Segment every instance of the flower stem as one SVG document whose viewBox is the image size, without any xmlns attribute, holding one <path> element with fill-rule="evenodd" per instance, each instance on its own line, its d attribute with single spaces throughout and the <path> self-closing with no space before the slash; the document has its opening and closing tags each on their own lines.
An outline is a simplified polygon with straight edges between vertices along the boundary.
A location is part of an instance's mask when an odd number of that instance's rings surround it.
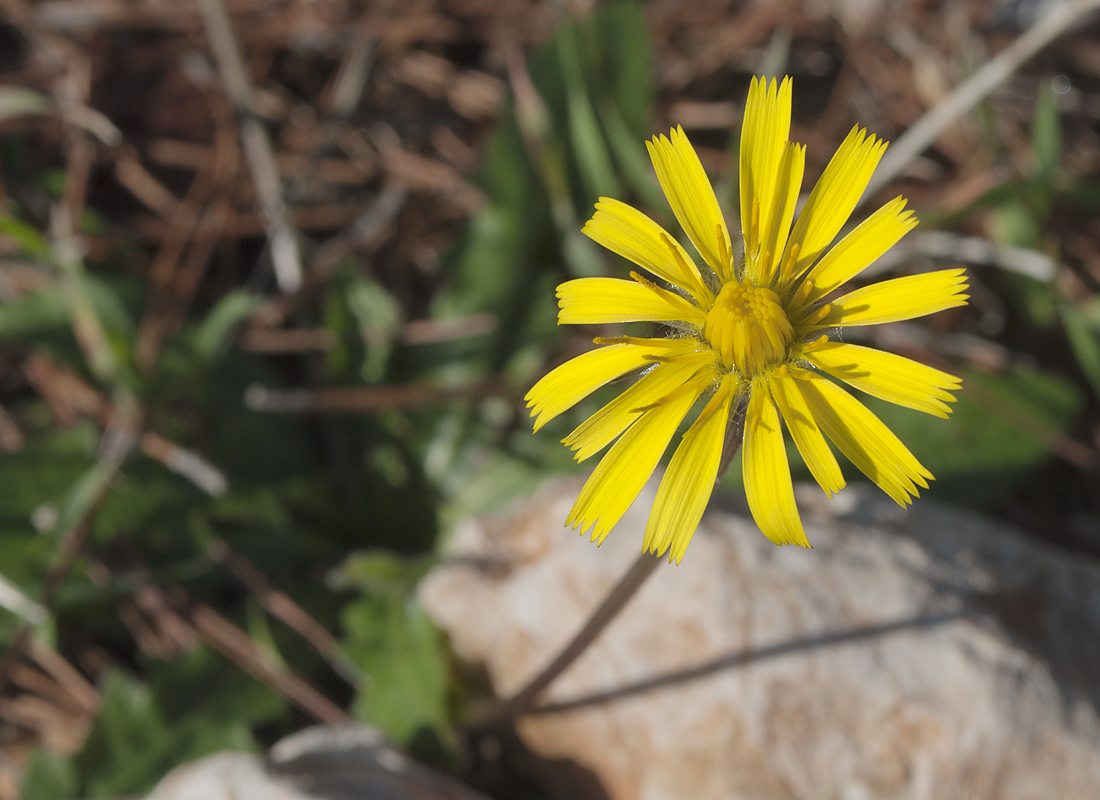
<svg viewBox="0 0 1100 800">
<path fill-rule="evenodd" d="M 478 718 L 464 726 L 469 732 L 484 731 L 505 723 L 532 710 L 537 697 L 589 647 L 636 593 L 660 563 L 661 557 L 643 551 L 591 615 L 583 627 L 551 663 L 514 695 L 497 703 Z M 731 410 L 718 475 L 719 481 L 740 448 L 744 429 L 746 403 L 742 401 L 735 404 Z"/>
<path fill-rule="evenodd" d="M 731 408 L 729 421 L 727 425 L 724 444 L 718 470 L 716 483 L 723 478 L 740 448 L 743 441 L 747 401 L 743 398 L 734 402 Z"/>
<path fill-rule="evenodd" d="M 660 563 L 661 558 L 643 551 L 590 617 L 584 626 L 554 660 L 523 688 L 511 697 L 501 701 L 472 723 L 466 727 L 470 730 L 485 730 L 506 722 L 531 710 L 538 695 L 548 686 L 585 651 L 635 594 Z"/>
</svg>

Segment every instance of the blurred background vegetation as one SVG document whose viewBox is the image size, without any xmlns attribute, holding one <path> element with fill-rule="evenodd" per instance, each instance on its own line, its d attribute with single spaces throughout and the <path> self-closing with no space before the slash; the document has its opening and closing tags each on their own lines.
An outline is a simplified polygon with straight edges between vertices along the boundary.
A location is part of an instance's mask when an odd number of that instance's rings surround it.
<svg viewBox="0 0 1100 800">
<path fill-rule="evenodd" d="M 676 229 L 645 156 L 644 138 L 682 123 L 735 220 L 739 111 L 751 74 L 795 76 L 794 139 L 806 143 L 808 187 L 853 123 L 893 140 L 1034 20 L 1036 3 L 862 3 L 626 2 L 235 0 L 184 3 L 3 0 L 0 4 L 0 634 L 0 798 L 118 797 L 143 792 L 174 765 L 220 748 L 258 749 L 314 721 L 367 720 L 423 761 L 463 774 L 462 742 L 452 730 L 477 694 L 416 602 L 414 589 L 456 521 L 529 493 L 549 476 L 578 469 L 558 440 L 603 400 L 600 394 L 533 437 L 521 397 L 538 377 L 609 331 L 557 329 L 553 287 L 564 278 L 627 271 L 578 232 L 601 194 L 627 199 Z M 1092 22 L 1030 60 L 873 199 L 908 195 L 922 227 L 872 272 L 904 273 L 963 264 L 970 272 L 972 304 L 922 321 L 861 333 L 877 344 L 966 376 L 952 422 L 869 402 L 939 479 L 923 498 L 981 509 L 1063 549 L 1100 555 L 1100 42 Z M 233 53 L 215 44 L 219 30 L 239 45 L 245 93 L 234 92 Z M 736 467 L 722 486 L 741 491 Z"/>
</svg>

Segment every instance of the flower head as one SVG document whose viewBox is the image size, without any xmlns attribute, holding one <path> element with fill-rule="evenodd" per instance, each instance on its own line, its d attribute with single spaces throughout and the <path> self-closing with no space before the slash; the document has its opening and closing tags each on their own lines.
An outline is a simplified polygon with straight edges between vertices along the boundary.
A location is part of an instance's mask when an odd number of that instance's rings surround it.
<svg viewBox="0 0 1100 800">
<path fill-rule="evenodd" d="M 887 145 L 856 126 L 842 143 L 791 228 L 804 170 L 804 147 L 790 141 L 791 83 L 752 79 L 743 122 L 740 156 L 740 212 L 745 250 L 737 258 L 720 207 L 697 156 L 680 127 L 647 143 L 656 174 L 676 217 L 705 265 L 702 270 L 674 238 L 642 213 L 616 200 L 602 197 L 583 233 L 647 271 L 651 277 L 632 272 L 631 279 L 583 278 L 559 285 L 559 324 L 661 322 L 670 325 L 669 337 L 596 339 L 597 348 L 549 372 L 526 395 L 536 429 L 605 384 L 637 370 L 643 373 L 634 383 L 565 438 L 579 462 L 612 445 L 583 488 L 566 522 L 601 542 L 627 510 L 653 472 L 683 420 L 698 403 L 703 407 L 682 437 L 658 489 L 645 534 L 644 549 L 681 560 L 714 488 L 728 432 L 743 412 L 742 477 L 752 515 L 764 534 L 776 543 L 809 546 L 795 502 L 780 420 L 815 479 L 830 497 L 846 485 L 828 440 L 900 505 L 905 505 L 933 477 L 878 418 L 833 379 L 876 397 L 944 418 L 960 379 L 900 356 L 828 339 L 830 330 L 910 319 L 966 303 L 963 270 L 946 270 L 883 281 L 834 297 L 836 290 L 882 255 L 917 223 L 901 197 L 891 200 L 830 248 L 860 199 Z"/>
</svg>

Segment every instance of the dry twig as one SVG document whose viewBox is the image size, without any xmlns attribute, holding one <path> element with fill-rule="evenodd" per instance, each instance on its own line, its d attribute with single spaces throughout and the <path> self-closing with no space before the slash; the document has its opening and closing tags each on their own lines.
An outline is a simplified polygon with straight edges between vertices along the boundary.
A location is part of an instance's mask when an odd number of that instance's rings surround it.
<svg viewBox="0 0 1100 800">
<path fill-rule="evenodd" d="M 245 392 L 245 404 L 253 411 L 281 413 L 334 412 L 375 413 L 386 409 L 407 408 L 459 399 L 481 398 L 507 393 L 507 387 L 499 380 L 489 379 L 482 382 L 460 387 L 446 387 L 420 383 L 410 384 L 359 387 L 338 387 L 318 389 L 274 389 L 259 385 L 251 385 Z"/>
<path fill-rule="evenodd" d="M 931 109 L 904 133 L 887 151 L 863 196 L 864 203 L 899 175 L 913 159 L 933 143 L 942 130 L 970 110 L 1036 53 L 1090 13 L 1100 8 L 1100 0 L 1066 0 L 1054 6 L 1008 47 L 986 63 L 939 104 Z"/>
<path fill-rule="evenodd" d="M 339 675 L 355 689 L 362 685 L 362 677 L 357 667 L 341 654 L 337 641 L 328 630 L 285 593 L 274 588 L 264 574 L 243 556 L 233 552 L 223 540 L 218 539 L 211 543 L 208 551 L 215 560 L 229 568 L 238 579 L 252 591 L 266 610 L 301 636 L 318 654 L 322 656 Z"/>
<path fill-rule="evenodd" d="M 252 175 L 267 229 L 276 280 L 281 291 L 287 293 L 296 291 L 302 283 L 302 270 L 297 234 L 290 222 L 283 196 L 273 150 L 268 134 L 253 110 L 253 92 L 229 17 L 222 0 L 200 0 L 204 23 L 225 89 L 239 116 L 240 137 Z"/>
</svg>

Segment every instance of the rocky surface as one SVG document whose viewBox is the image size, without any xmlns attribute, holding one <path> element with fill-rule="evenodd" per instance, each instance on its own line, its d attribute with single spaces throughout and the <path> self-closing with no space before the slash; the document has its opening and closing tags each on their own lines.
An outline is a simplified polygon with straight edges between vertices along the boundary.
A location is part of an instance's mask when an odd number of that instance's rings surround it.
<svg viewBox="0 0 1100 800">
<path fill-rule="evenodd" d="M 376 729 L 360 725 L 346 727 L 320 726 L 308 729 L 282 740 L 273 747 L 267 759 L 248 753 L 221 752 L 182 766 L 168 773 L 146 800 L 487 800 L 485 796 L 470 789 L 452 778 L 415 763 L 390 746 Z"/>
<path fill-rule="evenodd" d="M 907 512 L 869 490 L 849 489 L 831 503 L 811 487 L 799 487 L 799 498 L 813 551 L 775 547 L 738 508 L 708 513 L 681 566 L 662 565 L 603 636 L 549 690 L 545 701 L 562 706 L 558 712 L 526 717 L 517 727 L 526 745 L 545 758 L 570 759 L 596 775 L 611 798 L 1082 798 L 1100 795 L 1100 565 L 1041 546 L 1010 528 L 923 501 Z M 552 485 L 503 516 L 466 523 L 456 532 L 451 550 L 458 559 L 431 572 L 421 584 L 420 599 L 464 661 L 483 664 L 498 695 L 516 690 L 556 653 L 637 555 L 653 491 L 649 489 L 600 549 L 561 526 L 580 484 L 570 481 Z"/>
</svg>

